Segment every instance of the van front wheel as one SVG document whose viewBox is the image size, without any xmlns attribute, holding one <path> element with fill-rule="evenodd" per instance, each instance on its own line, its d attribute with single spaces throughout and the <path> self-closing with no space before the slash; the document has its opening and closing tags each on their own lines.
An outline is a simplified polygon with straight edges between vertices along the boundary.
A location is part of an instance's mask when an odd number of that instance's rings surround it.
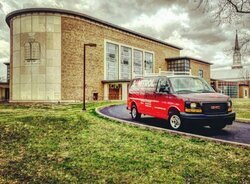
<svg viewBox="0 0 250 184">
<path fill-rule="evenodd" d="M 173 113 L 175 114 L 171 114 L 169 117 L 169 121 L 168 119 L 170 127 L 170 128 L 174 130 L 180 130 L 183 126 L 183 124 L 180 117 L 177 113 Z"/>
<path fill-rule="evenodd" d="M 132 105 L 131 112 L 131 116 L 133 120 L 139 120 L 141 117 L 141 115 L 138 111 L 136 105 Z"/>
</svg>

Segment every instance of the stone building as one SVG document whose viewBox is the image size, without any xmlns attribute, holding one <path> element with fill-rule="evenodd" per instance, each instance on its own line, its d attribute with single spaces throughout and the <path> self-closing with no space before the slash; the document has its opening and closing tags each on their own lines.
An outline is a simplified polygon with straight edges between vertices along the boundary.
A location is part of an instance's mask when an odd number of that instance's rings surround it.
<svg viewBox="0 0 250 184">
<path fill-rule="evenodd" d="M 190 58 L 180 58 L 180 52 L 181 48 L 154 38 L 115 25 L 92 17 L 87 15 L 67 10 L 44 8 L 33 8 L 14 11 L 7 15 L 6 21 L 10 28 L 11 51 L 10 49 L 10 102 L 24 102 L 28 101 L 41 102 L 59 102 L 81 101 L 83 98 L 83 53 L 84 44 L 93 43 L 97 47 L 86 47 L 86 83 L 85 87 L 87 100 L 108 100 L 113 99 L 126 100 L 127 96 L 128 85 L 131 79 L 135 76 L 158 72 L 160 70 L 168 70 L 169 62 L 181 68 L 187 64 L 195 72 L 202 72 L 207 80 L 210 81 L 210 64 L 199 60 L 190 62 Z M 185 64 L 180 64 L 183 60 Z"/>
<path fill-rule="evenodd" d="M 9 63 L 5 62 L 7 63 L 3 63 L 7 66 L 7 75 L 5 80 L 3 81 L 0 80 L 0 102 L 7 102 L 9 99 L 9 86 L 10 76 L 10 72 L 9 72 L 10 70 Z"/>
</svg>

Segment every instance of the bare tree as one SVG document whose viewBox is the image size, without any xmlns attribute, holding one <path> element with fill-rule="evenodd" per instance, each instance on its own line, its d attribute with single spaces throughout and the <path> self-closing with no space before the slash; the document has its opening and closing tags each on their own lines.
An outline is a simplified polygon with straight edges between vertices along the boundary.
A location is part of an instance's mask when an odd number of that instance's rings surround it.
<svg viewBox="0 0 250 184">
<path fill-rule="evenodd" d="M 197 8 L 203 8 L 204 11 L 212 13 L 214 20 L 220 24 L 223 23 L 233 23 L 236 21 L 238 21 L 247 14 L 250 14 L 250 1 L 248 0 L 220 0 L 216 1 L 208 0 L 195 0 L 193 1 L 197 2 Z"/>
<path fill-rule="evenodd" d="M 245 55 L 250 55 L 250 0 L 219 0 L 215 1 L 211 0 L 193 0 L 194 3 L 196 3 L 196 8 L 199 9 L 203 9 L 204 13 L 208 13 L 212 18 L 218 25 L 222 25 L 229 24 L 237 27 L 239 35 L 239 42 L 242 54 Z"/>
<path fill-rule="evenodd" d="M 248 85 L 249 87 L 250 85 L 250 69 L 242 69 L 241 73 L 242 79 L 246 82 L 244 83 Z"/>
</svg>

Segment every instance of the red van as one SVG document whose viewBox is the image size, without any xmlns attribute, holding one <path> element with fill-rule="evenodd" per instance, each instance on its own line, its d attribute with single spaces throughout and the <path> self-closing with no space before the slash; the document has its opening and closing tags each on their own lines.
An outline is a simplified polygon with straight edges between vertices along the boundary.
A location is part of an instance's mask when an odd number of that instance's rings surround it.
<svg viewBox="0 0 250 184">
<path fill-rule="evenodd" d="M 132 119 L 137 120 L 141 118 L 141 114 L 162 118 L 168 120 L 168 123 L 171 129 L 178 130 L 183 128 L 183 126 L 189 123 L 197 123 L 204 126 L 209 126 L 214 129 L 221 130 L 227 125 L 231 125 L 235 119 L 235 112 L 232 112 L 232 102 L 228 96 L 222 94 L 216 93 L 208 83 L 203 79 L 197 76 L 177 75 L 171 76 L 152 76 L 136 78 L 132 80 L 130 84 L 127 105 L 127 109 L 131 110 L 131 115 Z"/>
</svg>

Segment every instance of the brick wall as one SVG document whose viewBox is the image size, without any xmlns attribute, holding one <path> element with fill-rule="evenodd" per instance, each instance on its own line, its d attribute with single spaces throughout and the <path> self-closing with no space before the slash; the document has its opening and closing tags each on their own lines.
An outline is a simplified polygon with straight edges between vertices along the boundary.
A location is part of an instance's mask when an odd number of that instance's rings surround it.
<svg viewBox="0 0 250 184">
<path fill-rule="evenodd" d="M 247 90 L 247 95 L 248 95 L 247 99 L 249 96 L 249 90 L 250 90 L 248 86 L 239 86 L 239 98 L 244 98 L 245 96 L 245 90 Z"/>
<path fill-rule="evenodd" d="M 75 17 L 62 15 L 61 21 L 62 31 L 61 43 L 62 45 L 62 71 L 61 76 L 62 84 L 61 89 L 62 100 L 82 100 L 83 88 L 83 43 L 93 43 L 97 44 L 97 48 L 92 48 L 88 47 L 86 51 L 86 99 L 92 99 L 92 92 L 98 92 L 100 97 L 102 97 L 104 92 L 103 85 L 101 82 L 104 78 L 104 41 L 105 39 L 134 47 L 143 49 L 154 52 L 155 60 L 155 72 L 158 72 L 159 66 L 163 70 L 167 69 L 165 58 L 170 57 L 175 57 L 179 56 L 180 52 L 178 49 L 172 48 L 162 44 L 151 41 L 120 31 L 113 29 L 109 27 L 97 24 Z"/>
<path fill-rule="evenodd" d="M 200 69 L 203 70 L 203 77 L 208 83 L 209 85 L 210 83 L 210 66 L 211 65 L 207 64 L 193 60 L 191 58 L 190 63 L 190 64 L 192 75 L 198 76 L 198 73 Z"/>
</svg>

